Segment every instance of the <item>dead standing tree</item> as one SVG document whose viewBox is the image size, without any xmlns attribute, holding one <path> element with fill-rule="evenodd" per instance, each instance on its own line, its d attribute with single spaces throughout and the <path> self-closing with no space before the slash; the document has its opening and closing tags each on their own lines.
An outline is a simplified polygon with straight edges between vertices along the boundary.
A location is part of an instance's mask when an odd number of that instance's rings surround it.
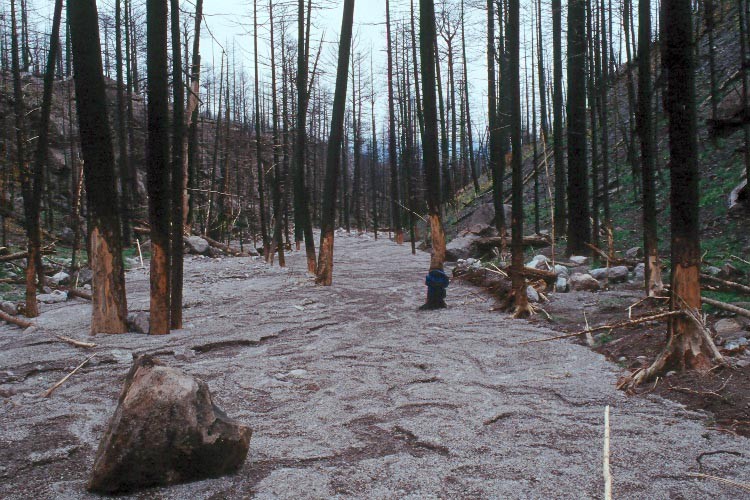
<svg viewBox="0 0 750 500">
<path fill-rule="evenodd" d="M 261 123 L 260 100 L 259 77 L 258 33 L 257 10 L 257 0 L 254 0 L 253 7 L 253 26 L 254 62 L 255 102 L 255 142 L 257 177 L 257 186 L 259 198 L 259 209 L 261 230 L 261 234 L 263 249 L 263 255 L 267 257 L 270 252 L 270 242 L 268 236 L 265 203 L 264 174 L 262 156 Z"/>
<path fill-rule="evenodd" d="M 391 202 L 391 225 L 395 235 L 394 238 L 397 244 L 403 244 L 403 231 L 401 219 L 399 188 L 398 163 L 396 137 L 396 123 L 393 82 L 393 56 L 390 15 L 390 1 L 386 0 L 386 23 L 388 74 L 388 96 L 389 122 L 388 151 L 391 179 L 391 190 L 390 194 Z"/>
<path fill-rule="evenodd" d="M 654 173 L 655 167 L 652 125 L 653 121 L 651 109 L 652 94 L 651 61 L 651 0 L 639 0 L 638 52 L 638 76 L 637 129 L 641 145 L 641 169 L 643 204 L 644 247 L 645 271 L 645 285 L 646 293 L 651 296 L 663 291 L 663 285 L 661 275 L 661 267 L 658 251 L 656 192 Z"/>
<path fill-rule="evenodd" d="M 335 202 L 341 166 L 341 151 L 345 114 L 349 60 L 351 49 L 351 43 L 353 22 L 354 0 L 345 0 L 340 39 L 336 82 L 329 140 L 328 145 L 321 225 L 321 234 L 316 283 L 329 286 L 332 282 L 334 231 L 336 210 Z"/>
<path fill-rule="evenodd" d="M 20 71 L 19 46 L 16 15 L 15 0 L 11 0 L 11 38 L 14 109 L 15 121 L 16 156 L 17 167 L 21 177 L 25 216 L 25 225 L 28 242 L 28 250 L 26 270 L 26 295 L 25 314 L 29 317 L 37 317 L 39 313 L 36 297 L 36 270 L 41 264 L 41 254 L 37 255 L 38 246 L 34 243 L 40 239 L 39 218 L 38 210 L 34 212 L 33 185 L 35 180 L 27 162 L 25 146 L 26 141 L 25 126 L 25 109 Z"/>
<path fill-rule="evenodd" d="M 425 126 L 423 138 L 423 166 L 432 242 L 431 269 L 442 269 L 445 258 L 446 246 L 445 235 L 440 215 L 440 194 L 441 188 L 439 166 L 437 101 L 436 96 L 436 65 L 434 48 L 436 39 L 435 12 L 433 0 L 420 0 L 420 7 L 419 34 L 424 122 Z"/>
<path fill-rule="evenodd" d="M 169 130 L 167 52 L 167 23 L 168 17 L 167 0 L 147 0 L 147 34 L 148 118 L 147 163 L 149 203 L 149 219 L 151 231 L 152 255 L 150 266 L 150 334 L 169 334 L 170 327 L 170 221 Z"/>
<path fill-rule="evenodd" d="M 172 225 L 170 254 L 171 258 L 170 277 L 170 325 L 172 329 L 182 329 L 182 323 L 183 267 L 184 253 L 183 237 L 184 229 L 184 193 L 183 144 L 185 140 L 185 118 L 182 57 L 180 38 L 179 0 L 171 0 L 171 22 L 173 77 L 173 105 L 172 138 L 173 142 L 171 170 L 171 199 Z"/>
<path fill-rule="evenodd" d="M 298 243 L 300 234 L 304 237 L 308 272 L 315 274 L 316 268 L 315 247 L 313 237 L 309 206 L 309 192 L 305 180 L 306 136 L 307 110 L 309 98 L 308 81 L 309 39 L 310 28 L 305 29 L 305 9 L 304 0 L 298 0 L 298 33 L 296 89 L 297 93 L 297 112 L 293 159 L 293 177 L 295 231 Z M 308 7 L 308 21 L 310 10 Z"/>
<path fill-rule="evenodd" d="M 76 97 L 89 217 L 90 260 L 93 273 L 92 288 L 92 310 L 91 333 L 122 333 L 127 331 L 126 321 L 127 311 L 120 225 L 118 210 L 113 146 L 109 128 L 101 125 L 108 123 L 107 104 L 101 57 L 96 0 L 77 0 L 68 2 Z"/>
<path fill-rule="evenodd" d="M 693 40 L 693 28 L 691 4 L 682 0 L 663 0 L 662 5 L 662 36 L 663 54 L 662 61 L 666 82 L 664 102 L 669 121 L 669 130 L 671 201 L 671 237 L 672 265 L 670 310 L 683 312 L 670 317 L 667 345 L 651 366 L 635 374 L 631 383 L 634 387 L 669 369 L 690 369 L 707 370 L 715 363 L 722 363 L 723 359 L 701 321 L 699 312 L 701 307 L 700 272 L 699 174 L 697 160 L 698 155 Z"/>
<path fill-rule="evenodd" d="M 508 0 L 508 14 L 506 34 L 509 63 L 507 67 L 511 106 L 510 124 L 512 151 L 512 216 L 511 223 L 512 229 L 512 259 L 511 274 L 513 293 L 514 318 L 530 316 L 532 310 L 529 305 L 526 289 L 526 280 L 523 273 L 524 268 L 523 223 L 523 154 L 521 132 L 520 58 L 520 13 L 519 0 Z"/>
</svg>

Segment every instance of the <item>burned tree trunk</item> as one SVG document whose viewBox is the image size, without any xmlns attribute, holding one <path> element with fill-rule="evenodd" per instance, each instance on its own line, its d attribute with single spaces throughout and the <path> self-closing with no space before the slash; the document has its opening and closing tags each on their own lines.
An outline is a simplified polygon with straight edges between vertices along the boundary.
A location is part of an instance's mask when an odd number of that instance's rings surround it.
<svg viewBox="0 0 750 500">
<path fill-rule="evenodd" d="M 130 220 L 132 204 L 130 200 L 132 195 L 129 184 L 130 162 L 127 145 L 123 66 L 121 15 L 121 0 L 115 0 L 115 16 L 116 52 L 115 56 L 117 89 L 116 94 L 116 117 L 119 175 L 121 199 L 120 198 L 121 207 L 120 212 L 124 246 L 130 246 L 131 242 Z"/>
<path fill-rule="evenodd" d="M 591 230 L 587 171 L 586 130 L 586 23 L 585 0 L 570 0 L 568 6 L 568 111 L 567 115 L 568 129 L 568 234 L 567 255 L 588 254 L 589 250 L 586 244 L 591 241 Z"/>
<path fill-rule="evenodd" d="M 391 180 L 391 227 L 395 234 L 395 241 L 399 244 L 403 244 L 403 232 L 399 199 L 399 183 L 397 150 L 396 137 L 396 125 L 393 83 L 393 55 L 391 29 L 390 14 L 390 1 L 386 0 L 386 23 L 388 74 L 387 80 L 388 88 L 389 127 L 388 146 L 388 150 Z"/>
<path fill-rule="evenodd" d="M 297 93 L 297 108 L 296 131 L 294 141 L 294 153 L 293 157 L 295 233 L 304 235 L 308 272 L 315 274 L 316 268 L 315 248 L 312 231 L 312 225 L 309 210 L 309 200 L 308 189 L 305 184 L 306 119 L 307 114 L 308 92 L 307 86 L 308 78 L 308 59 L 307 47 L 309 40 L 305 33 L 304 12 L 304 0 L 298 0 L 298 44 L 296 89 Z"/>
<path fill-rule="evenodd" d="M 262 158 L 261 125 L 260 99 L 259 80 L 258 37 L 257 6 L 257 0 L 254 0 L 253 7 L 253 22 L 254 30 L 253 34 L 254 52 L 255 103 L 255 145 L 257 176 L 257 186 L 259 198 L 259 210 L 263 251 L 264 256 L 268 256 L 270 252 L 270 242 L 268 236 L 265 203 L 264 172 Z M 302 49 L 302 45 L 300 45 L 300 50 Z"/>
<path fill-rule="evenodd" d="M 527 317 L 531 312 L 526 291 L 526 280 L 523 274 L 524 262 L 523 231 L 523 155 L 521 133 L 520 53 L 520 27 L 519 0 L 508 0 L 508 20 L 506 33 L 509 58 L 509 63 L 507 67 L 511 106 L 510 123 L 510 130 L 512 149 L 512 233 L 511 237 L 512 259 L 511 276 L 513 289 L 514 307 L 514 317 Z"/>
<path fill-rule="evenodd" d="M 436 32 L 435 23 L 435 13 L 433 0 L 420 0 L 419 36 L 423 107 L 425 130 L 423 138 L 423 166 L 432 242 L 432 251 L 430 269 L 442 269 L 445 260 L 446 244 L 445 235 L 440 215 L 440 192 L 441 188 L 439 166 L 438 139 L 438 123 L 436 96 L 435 52 L 434 48 Z"/>
<path fill-rule="evenodd" d="M 127 331 L 126 321 L 127 309 L 122 251 L 121 232 L 118 210 L 113 146 L 109 128 L 101 125 L 108 123 L 107 112 L 107 102 L 103 75 L 96 5 L 96 0 L 79 0 L 68 3 L 77 106 L 90 225 L 90 259 L 93 272 L 92 291 L 92 310 L 91 333 L 122 333 Z"/>
<path fill-rule="evenodd" d="M 184 191 L 183 144 L 185 140 L 185 119 L 182 56 L 180 40 L 179 0 L 171 0 L 171 25 L 173 73 L 173 108 L 172 137 L 173 141 L 171 171 L 171 206 L 172 220 L 171 243 L 171 260 L 170 277 L 171 281 L 170 314 L 170 325 L 172 329 L 182 329 L 183 259 L 184 246 L 183 242 L 184 222 Z"/>
<path fill-rule="evenodd" d="M 169 132 L 167 52 L 167 25 L 168 13 L 166 0 L 147 0 L 147 37 L 148 115 L 147 164 L 149 203 L 149 219 L 151 232 L 152 252 L 150 267 L 150 334 L 168 334 L 170 330 L 170 209 Z"/>
<path fill-rule="evenodd" d="M 354 0 L 345 0 L 342 21 L 339 49 L 336 83 L 326 163 L 326 171 L 321 219 L 321 234 L 319 254 L 319 259 L 317 267 L 316 283 L 329 286 L 332 282 L 334 234 L 335 218 L 335 204 L 339 171 L 341 167 L 341 147 L 343 139 L 349 62 L 353 24 Z"/>
<path fill-rule="evenodd" d="M 36 283 L 37 267 L 41 264 L 40 241 L 39 205 L 34 202 L 34 179 L 26 157 L 25 114 L 23 94 L 20 72 L 19 49 L 16 14 L 15 0 L 11 0 L 11 40 L 14 105 L 17 167 L 21 177 L 22 191 L 25 215 L 25 227 L 27 235 L 27 243 L 28 253 L 26 269 L 26 281 L 25 312 L 28 317 L 37 317 L 39 313 L 36 297 Z"/>
<path fill-rule="evenodd" d="M 555 187 L 554 200 L 554 231 L 556 239 L 560 237 L 566 232 L 567 223 L 566 208 L 566 174 L 564 148 L 563 103 L 563 75 L 562 52 L 562 11 L 561 0 L 552 0 L 553 48 L 553 58 L 554 62 L 553 69 L 553 130 L 554 183 Z"/>
<path fill-rule="evenodd" d="M 638 65 L 638 100 L 637 125 L 641 148 L 641 162 L 643 209 L 645 273 L 645 286 L 647 295 L 651 296 L 661 292 L 663 288 L 661 273 L 661 266 L 658 253 L 658 240 L 656 202 L 656 189 L 654 175 L 654 154 L 652 126 L 653 122 L 651 109 L 652 93 L 651 60 L 651 0 L 639 0 Z"/>
<path fill-rule="evenodd" d="M 488 142 L 488 162 L 493 184 L 493 198 L 495 213 L 495 227 L 502 235 L 503 227 L 501 220 L 504 212 L 500 187 L 502 183 L 500 163 L 504 161 L 502 150 L 500 126 L 498 116 L 495 60 L 496 62 L 494 4 L 493 0 L 487 0 L 487 38 L 488 88 L 488 123 L 489 127 Z"/>
<path fill-rule="evenodd" d="M 664 105 L 669 119 L 669 131 L 671 198 L 671 233 L 672 269 L 670 310 L 684 312 L 670 317 L 668 342 L 664 350 L 650 367 L 638 373 L 632 381 L 635 386 L 666 370 L 709 369 L 713 362 L 721 362 L 722 358 L 712 340 L 700 323 L 699 314 L 701 306 L 700 283 L 700 263 L 699 184 L 696 104 L 695 99 L 695 66 L 693 48 L 694 43 L 691 4 L 680 0 L 663 0 L 662 5 L 662 20 L 663 68 L 666 78 Z"/>
<path fill-rule="evenodd" d="M 190 80 L 190 89 L 187 102 L 186 117 L 187 139 L 183 147 L 183 194 L 184 198 L 183 215 L 183 224 L 190 226 L 194 219 L 194 194 L 189 193 L 189 188 L 197 188 L 197 147 L 198 138 L 197 131 L 201 60 L 200 51 L 200 37 L 203 11 L 203 0 L 196 0 L 195 21 Z"/>
<path fill-rule="evenodd" d="M 280 161 L 279 149 L 281 146 L 279 143 L 277 86 L 276 69 L 276 62 L 274 38 L 274 32 L 273 1 L 269 0 L 269 12 L 271 63 L 272 87 L 271 93 L 272 97 L 272 123 L 273 145 L 274 180 L 273 187 L 274 223 L 271 248 L 269 253 L 266 257 L 268 262 L 273 264 L 273 256 L 278 251 L 279 267 L 285 267 L 286 263 L 284 251 L 284 246 L 282 238 L 283 210 L 284 175 L 282 175 L 282 168 Z"/>
</svg>

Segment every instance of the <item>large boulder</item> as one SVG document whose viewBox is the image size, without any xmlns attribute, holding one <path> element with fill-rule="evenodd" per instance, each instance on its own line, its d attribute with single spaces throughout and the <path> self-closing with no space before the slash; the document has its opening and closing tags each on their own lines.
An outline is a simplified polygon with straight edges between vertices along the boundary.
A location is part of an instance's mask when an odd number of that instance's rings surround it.
<svg viewBox="0 0 750 500">
<path fill-rule="evenodd" d="M 42 303 L 49 304 L 55 304 L 64 302 L 68 300 L 68 292 L 59 290 L 54 290 L 47 293 L 37 295 L 37 300 Z"/>
<path fill-rule="evenodd" d="M 608 279 L 612 283 L 626 282 L 629 276 L 629 269 L 625 266 L 614 266 L 616 267 L 592 269 L 589 273 L 591 276 L 598 280 Z"/>
<path fill-rule="evenodd" d="M 643 258 L 643 249 L 640 247 L 632 247 L 626 251 L 625 256 L 629 259 L 634 260 Z"/>
<path fill-rule="evenodd" d="M 48 278 L 50 282 L 56 285 L 64 285 L 69 283 L 70 279 L 70 275 L 63 271 L 59 271 L 59 272 L 52 276 Z"/>
<path fill-rule="evenodd" d="M 179 370 L 165 366 L 155 358 L 145 355 L 136 359 L 126 379 L 116 410 L 107 427 L 96 454 L 93 471 L 87 486 L 88 491 L 107 494 L 123 493 L 147 487 L 180 483 L 234 473 L 243 465 L 248 452 L 252 429 L 229 418 L 213 404 L 207 384 Z"/>
<path fill-rule="evenodd" d="M 737 320 L 730 318 L 724 318 L 717 321 L 714 326 L 716 334 L 728 341 L 735 340 L 746 336 L 747 332 L 744 331 L 743 327 Z"/>
<path fill-rule="evenodd" d="M 150 316 L 148 312 L 142 311 L 140 312 L 129 312 L 126 321 L 129 331 L 132 332 L 145 334 L 149 334 L 150 330 Z"/>
<path fill-rule="evenodd" d="M 490 201 L 481 204 L 475 209 L 467 213 L 457 221 L 456 226 L 459 232 L 479 225 L 486 226 L 495 226 L 495 212 L 493 203 Z M 505 204 L 504 209 L 505 219 L 509 228 L 512 213 L 512 206 Z"/>
<path fill-rule="evenodd" d="M 210 246 L 208 242 L 204 239 L 198 236 L 191 236 L 184 239 L 187 247 L 188 253 L 193 254 L 201 255 L 205 255 L 209 252 Z"/>
<path fill-rule="evenodd" d="M 599 281 L 589 274 L 579 273 L 575 273 L 569 278 L 568 283 L 571 289 L 575 290 L 590 291 L 596 291 L 600 289 Z"/>
<path fill-rule="evenodd" d="M 75 239 L 75 235 L 74 230 L 69 227 L 64 227 L 60 232 L 58 236 L 60 241 L 64 245 L 73 245 Z"/>
<path fill-rule="evenodd" d="M 450 262 L 454 262 L 460 259 L 466 259 L 472 256 L 473 250 L 472 245 L 478 238 L 477 236 L 470 234 L 457 237 L 450 241 L 446 246 L 446 260 Z"/>
</svg>

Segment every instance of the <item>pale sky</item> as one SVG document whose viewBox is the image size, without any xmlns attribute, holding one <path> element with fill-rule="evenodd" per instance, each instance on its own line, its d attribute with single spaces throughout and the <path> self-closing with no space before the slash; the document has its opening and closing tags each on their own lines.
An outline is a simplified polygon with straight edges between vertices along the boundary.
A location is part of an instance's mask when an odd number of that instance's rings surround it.
<svg viewBox="0 0 750 500">
<path fill-rule="evenodd" d="M 201 49 L 204 70 L 212 65 L 218 69 L 223 45 L 231 55 L 233 49 L 238 64 L 243 66 L 251 82 L 253 67 L 252 12 L 253 0 L 204 0 L 204 22 L 201 40 Z M 385 0 L 355 0 L 355 50 L 363 56 L 363 85 L 369 86 L 369 61 L 372 54 L 374 70 L 373 85 L 376 93 L 378 121 L 382 123 L 386 108 L 386 69 Z M 486 29 L 486 0 L 465 0 L 467 51 L 472 119 L 476 134 L 481 134 L 485 127 L 487 102 Z M 321 37 L 325 35 L 325 43 L 319 65 L 320 80 L 326 88 L 332 89 L 343 4 L 342 0 L 316 0 L 313 10 L 312 57 L 318 48 Z M 270 71 L 267 67 L 270 60 L 268 17 L 268 0 L 258 0 L 259 48 L 263 84 L 268 84 Z M 280 45 L 279 20 L 287 19 L 289 36 L 296 39 L 296 0 L 273 0 L 276 25 L 277 60 L 280 60 Z M 522 32 L 522 49 L 531 47 L 531 12 L 535 0 L 521 0 L 522 30 L 527 29 L 526 38 Z M 542 0 L 545 56 L 550 71 L 551 49 L 551 17 L 549 0 Z M 29 0 L 33 18 L 43 25 L 48 26 L 52 8 L 51 0 Z M 410 22 L 410 0 L 391 0 L 392 24 Z M 460 31 L 454 40 L 456 80 L 461 80 Z M 114 0 L 97 0 L 100 17 L 113 16 Z M 184 21 L 192 22 L 194 0 L 181 0 Z M 449 0 L 449 12 L 455 22 L 460 20 L 460 0 Z M 135 10 L 145 11 L 145 0 L 132 0 Z M 447 64 L 444 57 L 442 67 L 445 94 L 447 82 Z M 445 0 L 436 0 L 436 8 L 439 22 L 441 7 Z M 369 106 L 365 106 L 364 113 L 369 116 Z M 530 72 L 531 56 L 530 51 L 528 62 Z M 417 10 L 419 1 L 413 0 Z M 563 34 L 563 51 L 566 42 Z M 521 67 L 522 81 L 525 72 Z M 620 0 L 614 0 L 613 4 L 619 4 Z M 440 40 L 441 48 L 446 45 Z"/>
</svg>

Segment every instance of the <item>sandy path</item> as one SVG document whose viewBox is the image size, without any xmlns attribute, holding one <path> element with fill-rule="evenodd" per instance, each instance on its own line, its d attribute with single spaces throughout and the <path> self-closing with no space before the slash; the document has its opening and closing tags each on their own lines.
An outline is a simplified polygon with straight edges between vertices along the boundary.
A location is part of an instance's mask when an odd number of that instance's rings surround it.
<svg viewBox="0 0 750 500">
<path fill-rule="evenodd" d="M 336 238 L 335 286 L 320 289 L 304 274 L 304 256 L 293 254 L 287 271 L 245 259 L 189 259 L 186 271 L 186 330 L 162 338 L 139 335 L 97 336 L 97 357 L 46 401 L 37 396 L 86 356 L 85 352 L 51 340 L 51 332 L 85 339 L 90 308 L 83 301 L 47 309 L 38 321 L 42 330 L 24 334 L 16 328 L 0 326 L 0 498 L 81 498 L 101 432 L 112 411 L 133 352 L 160 352 L 162 360 L 207 380 L 219 406 L 254 429 L 249 459 L 238 475 L 141 493 L 137 498 L 330 498 L 601 498 L 601 466 L 604 405 L 612 405 L 612 458 L 615 498 L 743 498 L 744 491 L 687 476 L 698 471 L 697 456 L 719 449 L 744 453 L 741 457 L 723 453 L 703 457 L 703 472 L 750 482 L 750 446 L 747 440 L 707 429 L 700 416 L 662 399 L 629 398 L 613 388 L 619 369 L 588 349 L 564 341 L 522 346 L 518 342 L 552 333 L 489 310 L 490 303 L 469 287 L 454 283 L 449 290 L 450 309 L 433 313 L 415 312 L 423 297 L 423 277 L 429 260 L 427 254 L 410 255 L 408 248 L 354 236 Z M 147 277 L 144 270 L 128 272 L 130 310 L 147 308 Z"/>
</svg>

